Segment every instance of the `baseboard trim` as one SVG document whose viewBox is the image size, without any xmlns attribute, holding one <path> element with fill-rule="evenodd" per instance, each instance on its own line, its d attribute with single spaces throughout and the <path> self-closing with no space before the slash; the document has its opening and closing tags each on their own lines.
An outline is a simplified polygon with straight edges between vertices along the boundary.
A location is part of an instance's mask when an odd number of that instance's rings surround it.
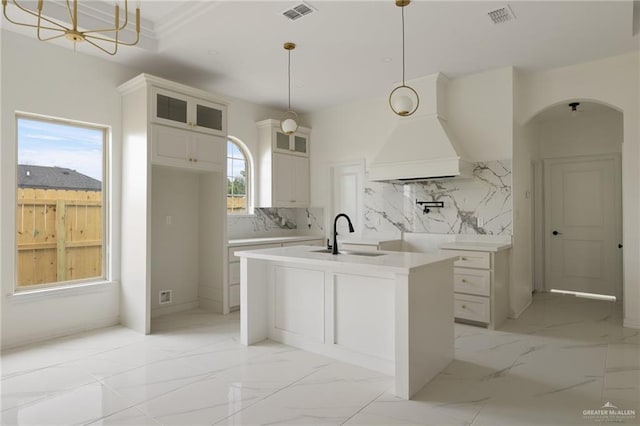
<svg viewBox="0 0 640 426">
<path fill-rule="evenodd" d="M 180 303 L 173 303 L 168 306 L 164 306 L 152 309 L 151 314 L 151 318 L 157 318 L 157 317 L 180 312 L 197 308 L 199 304 L 197 300 L 195 301 L 186 302 Z"/>
<path fill-rule="evenodd" d="M 41 343 L 58 338 L 108 327 L 114 326 L 120 324 L 120 316 L 115 316 L 87 323 L 88 322 L 83 322 L 82 326 L 74 327 L 70 327 L 63 330 L 56 330 L 38 333 L 34 333 L 24 338 L 2 341 L 2 350 L 13 349 L 19 347 L 37 343 Z"/>
<path fill-rule="evenodd" d="M 636 329 L 640 329 L 640 320 L 638 319 L 625 318 L 623 321 L 623 327 Z"/>
<path fill-rule="evenodd" d="M 199 307 L 206 310 L 216 313 L 223 313 L 222 303 L 221 301 L 208 298 L 200 297 L 199 302 Z"/>
<path fill-rule="evenodd" d="M 531 304 L 533 300 L 532 296 L 527 303 L 526 305 L 525 305 L 517 312 L 510 310 L 510 313 L 509 318 L 514 319 L 518 319 L 522 314 Z"/>
</svg>

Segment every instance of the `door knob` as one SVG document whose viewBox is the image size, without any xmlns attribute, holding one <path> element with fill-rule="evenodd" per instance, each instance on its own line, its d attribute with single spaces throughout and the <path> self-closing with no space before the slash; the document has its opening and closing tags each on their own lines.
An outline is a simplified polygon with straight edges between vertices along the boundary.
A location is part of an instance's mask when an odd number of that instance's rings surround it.
<svg viewBox="0 0 640 426">
<path fill-rule="evenodd" d="M 560 235 L 563 233 L 561 233 L 556 230 L 555 230 L 551 233 L 554 235 Z"/>
</svg>

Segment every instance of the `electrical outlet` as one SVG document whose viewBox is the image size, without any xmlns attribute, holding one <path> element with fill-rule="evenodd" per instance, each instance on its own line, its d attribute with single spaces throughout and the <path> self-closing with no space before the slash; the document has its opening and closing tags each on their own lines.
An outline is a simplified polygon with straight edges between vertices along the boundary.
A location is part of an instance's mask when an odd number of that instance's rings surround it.
<svg viewBox="0 0 640 426">
<path fill-rule="evenodd" d="M 483 218 L 479 217 L 478 216 L 476 220 L 477 224 L 477 227 L 482 228 L 484 226 L 484 222 Z"/>
<path fill-rule="evenodd" d="M 167 304 L 172 302 L 172 290 L 165 290 L 159 292 L 159 304 Z"/>
<path fill-rule="evenodd" d="M 286 224 L 286 219 L 285 217 L 281 217 L 281 226 L 285 226 Z"/>
<path fill-rule="evenodd" d="M 165 219 L 166 225 L 171 225 L 172 223 L 172 216 L 168 215 Z"/>
</svg>

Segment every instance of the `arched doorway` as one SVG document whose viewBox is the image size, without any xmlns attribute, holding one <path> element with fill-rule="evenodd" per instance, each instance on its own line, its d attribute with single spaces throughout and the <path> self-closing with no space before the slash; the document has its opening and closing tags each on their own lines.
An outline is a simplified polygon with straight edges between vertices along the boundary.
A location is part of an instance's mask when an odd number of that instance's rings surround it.
<svg viewBox="0 0 640 426">
<path fill-rule="evenodd" d="M 535 291 L 566 291 L 611 296 L 619 299 L 622 295 L 622 254 L 619 245 L 622 241 L 622 201 L 620 160 L 623 137 L 623 114 L 614 108 L 595 101 L 570 99 L 544 109 L 526 124 L 534 137 L 532 156 L 532 194 L 534 285 Z"/>
</svg>

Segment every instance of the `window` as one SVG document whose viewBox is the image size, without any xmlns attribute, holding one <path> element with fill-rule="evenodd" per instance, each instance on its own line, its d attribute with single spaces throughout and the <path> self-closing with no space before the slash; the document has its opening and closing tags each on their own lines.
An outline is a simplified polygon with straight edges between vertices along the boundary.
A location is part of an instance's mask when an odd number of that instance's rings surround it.
<svg viewBox="0 0 640 426">
<path fill-rule="evenodd" d="M 235 138 L 230 138 L 227 143 L 227 214 L 247 214 L 251 213 L 251 158 L 244 144 Z"/>
<path fill-rule="evenodd" d="M 105 175 L 107 128 L 74 123 L 74 122 L 23 115 L 17 115 L 17 212 L 16 223 L 17 275 L 16 290 L 20 291 L 43 287 L 74 284 L 106 279 L 106 205 Z"/>
</svg>

